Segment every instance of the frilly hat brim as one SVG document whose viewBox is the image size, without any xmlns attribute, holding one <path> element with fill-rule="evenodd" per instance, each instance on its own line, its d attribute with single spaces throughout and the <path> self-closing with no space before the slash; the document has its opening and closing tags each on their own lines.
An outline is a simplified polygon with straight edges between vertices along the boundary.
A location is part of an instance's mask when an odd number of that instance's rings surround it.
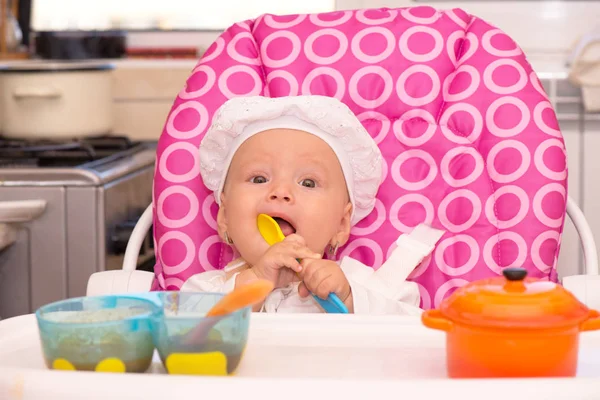
<svg viewBox="0 0 600 400">
<path fill-rule="evenodd" d="M 216 201 L 220 203 L 220 197 L 231 161 L 236 151 L 243 142 L 255 134 L 270 129 L 279 128 L 298 129 L 314 134 L 324 140 L 335 152 L 341 164 L 353 208 L 352 226 L 364 218 L 373 210 L 382 175 L 382 157 L 380 149 L 351 110 L 339 100 L 329 97 L 312 95 L 274 98 L 258 96 L 233 98 L 224 103 L 217 111 L 210 127 L 200 145 L 200 160 L 201 176 L 206 187 L 214 192 Z"/>
</svg>

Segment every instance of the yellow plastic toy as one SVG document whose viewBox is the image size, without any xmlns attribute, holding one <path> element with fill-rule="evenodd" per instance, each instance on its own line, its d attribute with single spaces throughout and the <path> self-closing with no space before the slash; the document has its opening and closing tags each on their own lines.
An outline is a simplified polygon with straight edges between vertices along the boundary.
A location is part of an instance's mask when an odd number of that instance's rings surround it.
<svg viewBox="0 0 600 400">
<path fill-rule="evenodd" d="M 227 376 L 227 359 L 224 353 L 220 352 L 211 352 L 198 354 L 190 353 L 186 354 L 182 353 L 174 353 L 167 357 L 165 364 L 168 373 L 173 374 L 198 375 L 221 376 Z"/>
<path fill-rule="evenodd" d="M 122 373 L 126 372 L 126 367 L 124 363 L 120 359 L 114 358 L 107 358 L 98 363 L 94 371 L 101 372 L 105 372 Z"/>
</svg>

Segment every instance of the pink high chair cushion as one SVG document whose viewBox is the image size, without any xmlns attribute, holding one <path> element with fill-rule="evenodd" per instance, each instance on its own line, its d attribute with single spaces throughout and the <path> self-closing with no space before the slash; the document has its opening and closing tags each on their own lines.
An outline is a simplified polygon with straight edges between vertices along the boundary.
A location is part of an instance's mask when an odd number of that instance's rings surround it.
<svg viewBox="0 0 600 400">
<path fill-rule="evenodd" d="M 154 229 L 157 257 L 155 289 L 177 290 L 193 274 L 224 267 L 233 257 L 232 250 L 217 235 L 215 217 L 217 210 L 212 194 L 204 186 L 199 175 L 198 146 L 217 108 L 230 97 L 248 95 L 280 96 L 314 94 L 334 96 L 349 105 L 382 149 L 386 164 L 375 210 L 354 228 L 349 243 L 338 252 L 338 257 L 351 256 L 377 269 L 394 248 L 396 238 L 422 221 L 447 231 L 432 254 L 408 278 L 419 284 L 424 309 L 435 307 L 456 288 L 474 280 L 499 274 L 505 266 L 524 266 L 532 277 L 556 280 L 556 262 L 566 210 L 566 160 L 565 147 L 551 103 L 521 49 L 504 32 L 459 9 L 441 12 L 427 6 L 408 9 L 381 9 L 335 12 L 316 15 L 264 16 L 232 26 L 207 50 L 175 101 L 159 142 L 154 191 Z"/>
</svg>

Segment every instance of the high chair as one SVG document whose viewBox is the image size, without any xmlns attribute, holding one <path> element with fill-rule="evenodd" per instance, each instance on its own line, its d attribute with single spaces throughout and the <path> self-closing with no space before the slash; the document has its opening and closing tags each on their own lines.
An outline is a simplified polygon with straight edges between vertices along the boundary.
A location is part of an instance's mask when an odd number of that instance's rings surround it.
<svg viewBox="0 0 600 400">
<path fill-rule="evenodd" d="M 231 248 L 220 240 L 216 232 L 216 205 L 211 193 L 204 187 L 199 174 L 198 146 L 218 107 L 233 96 L 258 95 L 277 97 L 304 94 L 318 94 L 336 97 L 352 109 L 381 148 L 386 165 L 375 210 L 353 230 L 349 242 L 338 252 L 340 257 L 349 255 L 377 269 L 393 249 L 396 238 L 423 221 L 446 232 L 434 251 L 408 278 L 419 285 L 422 309 L 435 307 L 456 288 L 470 281 L 499 274 L 505 266 L 524 266 L 532 277 L 558 281 L 556 267 L 566 213 L 571 218 L 581 239 L 585 261 L 585 275 L 565 277 L 561 283 L 589 306 L 600 307 L 600 282 L 597 251 L 589 225 L 574 201 L 567 196 L 566 150 L 552 105 L 521 49 L 504 32 L 459 9 L 440 11 L 426 6 L 407 9 L 375 9 L 288 16 L 266 15 L 230 26 L 207 50 L 175 100 L 158 144 L 153 203 L 146 209 L 133 232 L 125 254 L 123 270 L 98 272 L 90 277 L 87 295 L 167 289 L 176 290 L 193 274 L 225 266 L 234 256 Z M 157 261 L 154 273 L 134 270 L 139 249 L 150 227 L 154 227 Z"/>
</svg>

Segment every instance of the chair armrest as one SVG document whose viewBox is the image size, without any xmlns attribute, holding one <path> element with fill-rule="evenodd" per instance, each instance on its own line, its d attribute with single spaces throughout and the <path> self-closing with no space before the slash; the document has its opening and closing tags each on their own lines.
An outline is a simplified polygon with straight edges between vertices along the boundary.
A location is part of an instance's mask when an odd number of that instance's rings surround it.
<svg viewBox="0 0 600 400">
<path fill-rule="evenodd" d="M 94 273 L 89 277 L 86 296 L 92 296 L 112 294 L 138 293 L 143 292 L 149 292 L 151 288 L 154 277 L 153 273 L 146 271 L 136 270 L 132 271 L 117 270 L 105 271 Z"/>
</svg>

